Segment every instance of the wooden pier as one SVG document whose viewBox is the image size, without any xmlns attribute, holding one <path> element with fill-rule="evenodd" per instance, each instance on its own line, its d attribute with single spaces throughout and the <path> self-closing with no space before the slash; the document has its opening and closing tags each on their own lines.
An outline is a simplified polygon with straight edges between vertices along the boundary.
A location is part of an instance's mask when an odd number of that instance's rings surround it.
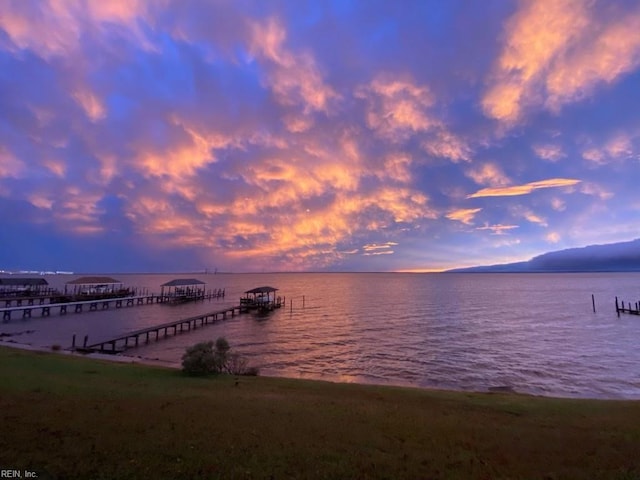
<svg viewBox="0 0 640 480">
<path fill-rule="evenodd" d="M 31 318 L 34 312 L 39 312 L 41 317 L 47 317 L 57 310 L 58 315 L 63 315 L 69 312 L 80 313 L 84 311 L 95 311 L 108 309 L 112 307 L 119 308 L 158 303 L 172 303 L 173 297 L 169 295 L 162 295 L 151 294 L 145 295 L 98 299 L 61 303 L 47 303 L 43 302 L 37 305 L 33 302 L 25 306 L 19 306 L 0 309 L 3 322 L 9 322 L 12 318 L 12 314 L 22 314 L 21 319 Z M 224 290 L 219 290 L 215 291 L 211 291 L 198 297 L 193 300 L 210 300 L 216 298 L 224 298 Z"/>
<path fill-rule="evenodd" d="M 626 306 L 623 300 L 620 304 L 617 297 L 615 297 L 615 302 L 616 312 L 619 317 L 621 313 L 636 315 L 640 315 L 640 302 L 635 302 L 635 304 L 628 302 Z"/>
<path fill-rule="evenodd" d="M 229 314 L 232 318 L 237 314 L 248 312 L 248 310 L 241 306 L 234 306 L 220 310 L 199 315 L 146 328 L 138 330 L 98 343 L 87 345 L 88 341 L 88 337 L 84 336 L 84 341 L 82 347 L 76 346 L 75 335 L 72 342 L 72 350 L 84 352 L 96 352 L 113 354 L 122 353 L 127 349 L 137 347 L 141 344 L 147 344 L 152 340 L 157 341 L 172 335 L 174 336 L 187 331 L 195 330 L 198 326 L 202 327 L 206 325 L 214 323 L 221 319 L 226 319 Z"/>
</svg>

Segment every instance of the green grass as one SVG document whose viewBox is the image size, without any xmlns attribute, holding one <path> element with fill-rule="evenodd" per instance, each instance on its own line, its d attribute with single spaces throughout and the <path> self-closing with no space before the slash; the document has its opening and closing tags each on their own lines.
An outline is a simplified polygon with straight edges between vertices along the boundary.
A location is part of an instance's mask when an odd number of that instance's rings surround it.
<svg viewBox="0 0 640 480">
<path fill-rule="evenodd" d="M 171 369 L 97 361 L 61 355 L 0 348 L 0 468 L 37 470 L 40 478 L 81 479 L 313 478 L 538 479 L 640 479 L 640 402 L 554 399 L 501 393 L 489 394 L 451 392 L 254 377 L 229 377 L 191 378 Z"/>
</svg>

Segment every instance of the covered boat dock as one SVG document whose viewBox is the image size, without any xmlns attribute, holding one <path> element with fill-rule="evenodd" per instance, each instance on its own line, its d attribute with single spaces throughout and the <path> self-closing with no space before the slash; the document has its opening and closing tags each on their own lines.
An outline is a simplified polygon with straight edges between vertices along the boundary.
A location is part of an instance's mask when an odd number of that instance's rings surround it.
<svg viewBox="0 0 640 480">
<path fill-rule="evenodd" d="M 56 292 L 49 285 L 46 279 L 42 278 L 7 277 L 9 278 L 0 278 L 0 298 L 13 297 L 26 297 L 48 295 Z"/>
<path fill-rule="evenodd" d="M 240 299 L 240 306 L 245 310 L 251 310 L 270 311 L 276 308 L 280 308 L 284 303 L 284 299 L 281 297 L 276 297 L 277 288 L 266 286 L 262 286 L 244 292 L 245 295 Z"/>
<path fill-rule="evenodd" d="M 97 298 L 108 298 L 129 296 L 133 293 L 129 289 L 124 287 L 123 282 L 106 276 L 84 276 L 66 283 L 65 288 L 65 295 L 72 295 L 75 299 L 79 300 L 84 297 Z"/>
<path fill-rule="evenodd" d="M 161 285 L 161 296 L 165 302 L 172 303 L 182 303 L 190 301 L 200 300 L 205 298 L 205 289 L 206 283 L 197 279 L 189 278 L 191 279 L 175 279 Z"/>
</svg>

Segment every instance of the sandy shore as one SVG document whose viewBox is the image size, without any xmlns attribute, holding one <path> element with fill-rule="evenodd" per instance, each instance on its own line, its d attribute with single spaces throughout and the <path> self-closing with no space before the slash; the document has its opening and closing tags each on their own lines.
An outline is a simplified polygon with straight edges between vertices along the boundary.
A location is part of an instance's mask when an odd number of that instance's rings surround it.
<svg viewBox="0 0 640 480">
<path fill-rule="evenodd" d="M 86 358 L 102 360 L 121 363 L 134 363 L 178 369 L 182 367 L 179 363 L 164 361 L 158 359 L 154 359 L 136 356 L 128 356 L 119 354 L 115 355 L 98 353 L 88 353 L 88 354 L 62 349 L 57 350 L 49 347 L 41 346 L 35 346 L 30 344 L 15 342 L 17 341 L 0 339 L 0 346 L 25 350 L 76 356 Z"/>
</svg>

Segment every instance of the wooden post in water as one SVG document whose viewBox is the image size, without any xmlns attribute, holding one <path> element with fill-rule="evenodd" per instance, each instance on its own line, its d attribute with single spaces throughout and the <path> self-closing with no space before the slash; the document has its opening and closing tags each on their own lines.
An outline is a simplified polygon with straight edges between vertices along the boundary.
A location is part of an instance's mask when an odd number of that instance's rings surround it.
<svg viewBox="0 0 640 480">
<path fill-rule="evenodd" d="M 86 349 L 88 341 L 88 335 L 85 335 L 84 337 L 83 344 L 83 348 L 85 348 Z"/>
<path fill-rule="evenodd" d="M 592 299 L 593 313 L 596 313 L 595 300 L 594 294 L 592 294 Z"/>
<path fill-rule="evenodd" d="M 305 308 L 305 297 L 303 294 L 303 308 Z"/>
<path fill-rule="evenodd" d="M 616 295 L 615 299 L 616 311 L 618 318 L 620 315 L 620 314 L 618 302 L 618 298 Z"/>
<path fill-rule="evenodd" d="M 290 301 L 290 313 L 292 313 L 292 308 L 293 310 L 292 303 L 292 298 Z"/>
<path fill-rule="evenodd" d="M 74 333 L 72 337 L 72 350 L 73 352 L 76 348 L 76 334 Z"/>
</svg>

